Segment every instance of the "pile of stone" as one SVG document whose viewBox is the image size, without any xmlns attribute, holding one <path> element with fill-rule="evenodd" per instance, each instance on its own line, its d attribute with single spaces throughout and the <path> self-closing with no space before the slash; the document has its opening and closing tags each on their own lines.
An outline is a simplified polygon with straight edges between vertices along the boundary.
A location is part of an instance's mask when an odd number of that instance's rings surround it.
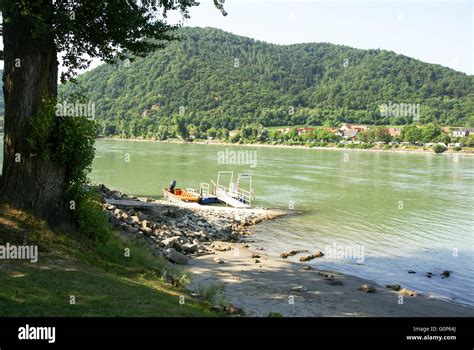
<svg viewBox="0 0 474 350">
<path fill-rule="evenodd" d="M 139 208 L 139 202 L 150 202 L 156 200 L 128 196 L 118 191 L 111 190 L 102 185 L 98 187 L 104 198 L 104 209 L 108 212 L 109 222 L 127 237 L 145 241 L 151 247 L 171 261 L 178 264 L 186 264 L 190 257 L 213 253 L 214 250 L 220 250 L 216 242 L 238 242 L 242 235 L 248 234 L 247 227 L 255 224 L 270 217 L 250 211 L 245 213 L 228 211 L 222 212 L 211 210 L 201 209 L 197 210 L 161 201 L 155 201 L 161 205 Z M 132 209 L 121 208 L 107 202 L 108 198 L 117 200 L 124 199 L 137 201 L 137 206 Z"/>
</svg>

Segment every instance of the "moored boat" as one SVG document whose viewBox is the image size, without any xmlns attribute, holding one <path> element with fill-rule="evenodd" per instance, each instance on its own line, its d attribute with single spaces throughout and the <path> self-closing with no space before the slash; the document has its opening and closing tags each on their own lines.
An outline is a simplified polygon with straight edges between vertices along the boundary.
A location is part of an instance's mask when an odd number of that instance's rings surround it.
<svg viewBox="0 0 474 350">
<path fill-rule="evenodd" d="M 189 192 L 184 189 L 175 188 L 172 192 L 170 189 L 164 187 L 163 192 L 164 198 L 169 200 L 176 201 L 195 202 L 199 202 L 200 198 L 199 195 L 195 194 L 196 193 Z"/>
</svg>

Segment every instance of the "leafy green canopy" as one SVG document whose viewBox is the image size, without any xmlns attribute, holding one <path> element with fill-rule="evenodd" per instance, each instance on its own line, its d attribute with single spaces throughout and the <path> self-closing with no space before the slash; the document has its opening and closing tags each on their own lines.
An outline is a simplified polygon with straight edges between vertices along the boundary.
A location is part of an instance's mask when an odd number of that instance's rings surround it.
<svg viewBox="0 0 474 350">
<path fill-rule="evenodd" d="M 40 37 L 53 36 L 57 52 L 62 56 L 62 61 L 67 70 L 62 76 L 63 81 L 73 76 L 77 70 L 88 66 L 94 57 L 109 62 L 132 55 L 143 57 L 149 52 L 164 47 L 167 42 L 174 39 L 171 31 L 179 26 L 166 23 L 167 14 L 171 11 L 179 11 L 184 18 L 189 18 L 189 8 L 200 5 L 194 0 L 33 0 L 1 0 L 0 9 L 3 13 L 18 13 L 31 24 L 33 37 Z M 214 0 L 215 5 L 226 16 L 223 6 L 219 1 Z M 9 21 L 7 16 L 3 21 Z"/>
</svg>

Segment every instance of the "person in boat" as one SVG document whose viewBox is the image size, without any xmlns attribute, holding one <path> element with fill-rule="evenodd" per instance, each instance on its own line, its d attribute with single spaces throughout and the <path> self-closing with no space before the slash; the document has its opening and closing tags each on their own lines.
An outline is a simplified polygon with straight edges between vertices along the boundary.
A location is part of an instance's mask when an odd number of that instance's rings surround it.
<svg viewBox="0 0 474 350">
<path fill-rule="evenodd" d="M 173 194 L 174 194 L 174 190 L 176 185 L 176 180 L 172 180 L 169 187 L 169 192 Z"/>
</svg>

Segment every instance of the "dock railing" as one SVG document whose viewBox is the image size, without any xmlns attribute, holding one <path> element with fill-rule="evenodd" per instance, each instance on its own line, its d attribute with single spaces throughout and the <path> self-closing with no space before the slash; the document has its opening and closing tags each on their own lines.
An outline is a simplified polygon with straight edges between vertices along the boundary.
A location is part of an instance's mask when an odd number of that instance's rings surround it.
<svg viewBox="0 0 474 350">
<path fill-rule="evenodd" d="M 214 194 L 210 192 L 210 185 L 207 183 L 200 183 L 200 195 L 203 196 L 208 196 L 210 194 Z"/>
</svg>

